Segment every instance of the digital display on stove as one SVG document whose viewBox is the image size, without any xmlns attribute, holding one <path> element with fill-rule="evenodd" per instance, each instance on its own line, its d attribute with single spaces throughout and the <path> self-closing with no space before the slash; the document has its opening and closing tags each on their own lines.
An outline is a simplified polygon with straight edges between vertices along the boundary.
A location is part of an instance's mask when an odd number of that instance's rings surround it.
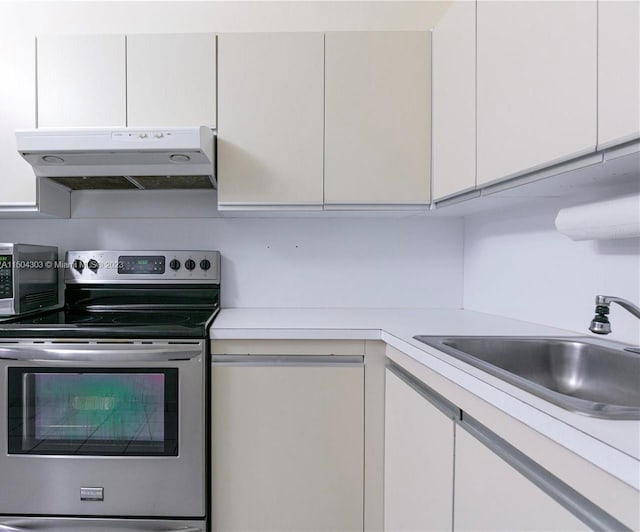
<svg viewBox="0 0 640 532">
<path fill-rule="evenodd" d="M 13 278 L 12 263 L 13 255 L 0 255 L 0 299 L 13 297 Z"/>
<path fill-rule="evenodd" d="M 120 256 L 118 259 L 118 274 L 165 274 L 165 256 Z"/>
</svg>

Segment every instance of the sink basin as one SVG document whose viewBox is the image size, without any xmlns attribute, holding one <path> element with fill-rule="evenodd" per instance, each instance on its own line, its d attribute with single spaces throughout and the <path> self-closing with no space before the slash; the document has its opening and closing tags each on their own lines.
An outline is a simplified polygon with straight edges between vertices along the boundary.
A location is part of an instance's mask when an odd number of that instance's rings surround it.
<svg viewBox="0 0 640 532">
<path fill-rule="evenodd" d="M 539 397 L 568 410 L 599 418 L 640 420 L 640 355 L 629 351 L 617 344 L 593 340 L 588 338 L 456 337 L 414 336 L 415 339 L 457 358 Z"/>
</svg>

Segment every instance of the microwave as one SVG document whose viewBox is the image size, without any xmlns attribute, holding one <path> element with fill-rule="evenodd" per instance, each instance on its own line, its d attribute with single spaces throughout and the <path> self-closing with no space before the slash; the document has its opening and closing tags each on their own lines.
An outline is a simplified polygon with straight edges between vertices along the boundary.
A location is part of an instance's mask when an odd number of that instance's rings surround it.
<svg viewBox="0 0 640 532">
<path fill-rule="evenodd" d="M 60 306 L 58 263 L 58 247 L 49 246 L 9 243 L 0 243 L 0 316 L 11 316 L 50 309 Z"/>
</svg>

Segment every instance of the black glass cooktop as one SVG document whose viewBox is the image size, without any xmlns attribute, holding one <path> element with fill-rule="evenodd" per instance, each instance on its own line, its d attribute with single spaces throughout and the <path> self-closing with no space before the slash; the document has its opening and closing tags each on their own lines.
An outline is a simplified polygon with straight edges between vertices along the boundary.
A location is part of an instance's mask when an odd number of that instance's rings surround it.
<svg viewBox="0 0 640 532">
<path fill-rule="evenodd" d="M 208 325 L 217 309 L 211 308 L 204 310 L 192 309 L 170 310 L 107 310 L 95 311 L 72 309 L 66 309 L 4 320 L 0 320 L 0 337 L 35 338 L 117 338 L 121 339 L 156 338 L 206 338 Z"/>
<path fill-rule="evenodd" d="M 88 285 L 66 285 L 64 295 L 65 305 L 63 309 L 0 320 L 0 338 L 31 338 L 35 339 L 62 338 L 105 339 L 156 339 L 207 338 L 208 328 L 219 307 L 219 285 L 146 285 L 130 284 L 122 285 L 92 284 Z"/>
</svg>

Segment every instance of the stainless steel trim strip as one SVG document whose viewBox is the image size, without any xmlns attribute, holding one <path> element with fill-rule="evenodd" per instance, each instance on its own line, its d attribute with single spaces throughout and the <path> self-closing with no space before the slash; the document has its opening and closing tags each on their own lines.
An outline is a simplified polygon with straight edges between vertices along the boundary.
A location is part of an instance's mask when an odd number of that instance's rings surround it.
<svg viewBox="0 0 640 532">
<path fill-rule="evenodd" d="M 433 202 L 436 208 L 436 209 L 460 203 L 462 202 L 480 197 L 480 190 L 476 189 L 473 189 L 462 192 L 458 192 L 447 196 L 437 200 Z"/>
<path fill-rule="evenodd" d="M 386 367 L 401 380 L 443 413 L 453 420 L 460 420 L 462 415 L 460 408 L 429 387 L 391 360 L 387 359 Z"/>
<path fill-rule="evenodd" d="M 470 416 L 464 414 L 462 420 L 458 422 L 461 427 L 519 472 L 568 511 L 583 522 L 591 529 L 597 531 L 630 531 L 630 529 L 551 473 L 547 470 Z"/>
<path fill-rule="evenodd" d="M 115 345 L 97 344 L 74 344 L 38 346 L 33 344 L 27 345 L 14 344 L 6 346 L 0 345 L 0 360 L 41 361 L 68 361 L 143 362 L 160 362 L 178 360 L 192 359 L 202 355 L 202 350 L 200 346 L 188 347 L 181 345 L 168 345 L 160 347 L 151 347 L 132 344 L 125 344 L 119 348 Z"/>
<path fill-rule="evenodd" d="M 280 366 L 309 367 L 315 366 L 334 367 L 362 366 L 364 363 L 364 356 L 323 355 L 212 355 L 212 365 L 217 366 Z"/>
</svg>

